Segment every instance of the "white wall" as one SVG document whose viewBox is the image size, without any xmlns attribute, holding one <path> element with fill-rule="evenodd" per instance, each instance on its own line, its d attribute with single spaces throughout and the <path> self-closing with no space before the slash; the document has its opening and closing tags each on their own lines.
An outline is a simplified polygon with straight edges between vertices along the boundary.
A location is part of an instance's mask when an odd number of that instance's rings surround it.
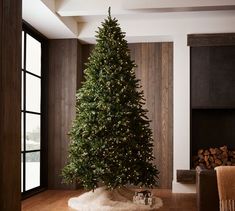
<svg viewBox="0 0 235 211">
<path fill-rule="evenodd" d="M 120 24 L 122 28 L 126 33 L 128 42 L 164 41 L 173 41 L 174 43 L 174 93 L 174 138 L 173 136 L 174 144 L 174 169 L 173 192 L 195 192 L 195 185 L 185 185 L 176 182 L 176 169 L 190 169 L 190 61 L 189 48 L 187 45 L 187 34 L 196 33 L 214 33 L 235 32 L 235 11 L 219 11 L 217 12 L 201 12 L 179 13 L 153 15 L 152 19 L 139 20 L 124 21 L 120 20 Z M 82 41 L 94 42 L 94 32 L 100 24 L 98 21 L 82 25 L 79 37 Z"/>
<path fill-rule="evenodd" d="M 174 178 L 172 186 L 173 188 L 173 192 L 195 192 L 195 185 L 184 185 L 176 182 L 176 173 L 175 175 L 177 169 L 190 169 L 190 107 L 190 85 L 189 56 L 189 48 L 187 45 L 187 35 L 185 34 L 174 35 L 174 48 L 173 77 L 173 112 L 174 116 L 173 121 L 173 164 Z"/>
</svg>

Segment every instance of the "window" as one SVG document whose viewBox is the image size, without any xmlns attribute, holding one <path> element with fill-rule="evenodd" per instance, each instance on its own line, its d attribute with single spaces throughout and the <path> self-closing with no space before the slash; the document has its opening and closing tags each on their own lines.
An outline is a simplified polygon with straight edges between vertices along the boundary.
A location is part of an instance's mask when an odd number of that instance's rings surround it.
<svg viewBox="0 0 235 211">
<path fill-rule="evenodd" d="M 21 192 L 24 193 L 35 190 L 41 187 L 42 175 L 42 146 L 41 125 L 42 119 L 41 104 L 42 100 L 41 93 L 42 76 L 41 70 L 42 45 L 42 41 L 38 37 L 33 35 L 27 27 L 23 25 L 22 38 L 22 68 L 21 72 L 22 78 L 22 92 L 21 94 L 22 98 L 21 109 L 21 140 Z"/>
</svg>

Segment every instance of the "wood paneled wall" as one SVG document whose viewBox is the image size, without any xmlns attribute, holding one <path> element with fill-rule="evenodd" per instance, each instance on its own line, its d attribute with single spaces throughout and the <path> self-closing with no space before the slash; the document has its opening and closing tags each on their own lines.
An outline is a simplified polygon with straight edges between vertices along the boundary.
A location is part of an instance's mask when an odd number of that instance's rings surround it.
<svg viewBox="0 0 235 211">
<path fill-rule="evenodd" d="M 77 39 L 63 39 L 61 40 L 49 40 L 49 63 L 48 86 L 48 125 L 48 188 L 53 189 L 61 189 L 74 188 L 76 185 L 70 185 L 62 184 L 61 171 L 65 165 L 67 158 L 68 145 L 69 141 L 68 133 L 71 127 L 72 121 L 75 117 L 75 99 L 76 89 L 80 86 L 81 78 L 80 65 L 81 67 L 81 48 Z"/>
<path fill-rule="evenodd" d="M 140 83 L 142 87 L 146 101 L 146 107 L 149 111 L 148 116 L 151 121 L 151 127 L 153 132 L 154 146 L 154 154 L 155 158 L 154 162 L 158 167 L 160 171 L 160 188 L 171 188 L 173 177 L 173 85 L 173 43 L 142 43 L 140 44 L 129 44 L 129 48 L 131 51 L 131 56 L 137 65 L 136 72 L 136 77 L 140 79 Z"/>
<path fill-rule="evenodd" d="M 79 45 L 78 41 L 74 40 L 49 40 L 49 73 L 48 78 L 49 82 L 48 111 L 48 165 L 48 187 L 54 189 L 75 188 L 75 184 L 70 186 L 61 184 L 62 178 L 60 177 L 61 171 L 66 162 L 67 157 L 68 143 L 69 143 L 67 134 L 71 126 L 72 121 L 75 117 L 75 97 L 76 89 L 81 86 L 82 76 L 84 65 L 94 45 Z M 155 163 L 158 167 L 160 171 L 160 188 L 171 188 L 173 176 L 173 95 L 173 43 L 139 43 L 137 44 L 128 44 L 131 51 L 131 56 L 135 61 L 138 66 L 136 70 L 136 76 L 141 80 L 146 100 L 146 106 L 149 111 L 149 119 L 152 120 L 151 125 L 153 130 Z"/>
<path fill-rule="evenodd" d="M 146 106 L 149 111 L 148 116 L 151 121 L 151 126 L 153 131 L 154 145 L 154 152 L 155 158 L 154 162 L 158 167 L 160 171 L 160 188 L 171 188 L 173 177 L 173 43 L 165 42 L 167 43 L 143 43 L 129 44 L 129 48 L 131 51 L 131 56 L 138 66 L 136 70 L 136 74 L 137 78 L 141 79 L 141 84 L 143 88 L 146 101 Z M 83 61 L 85 61 L 93 47 L 93 45 L 82 45 L 83 53 Z"/>
<path fill-rule="evenodd" d="M 0 211 L 20 211 L 20 201 L 21 197 L 20 186 L 20 142 L 21 108 L 21 66 L 21 7 L 21 0 L 1 0 L 0 3 L 0 97 L 1 101 L 0 106 L 0 115 L 1 119 L 0 124 Z"/>
</svg>

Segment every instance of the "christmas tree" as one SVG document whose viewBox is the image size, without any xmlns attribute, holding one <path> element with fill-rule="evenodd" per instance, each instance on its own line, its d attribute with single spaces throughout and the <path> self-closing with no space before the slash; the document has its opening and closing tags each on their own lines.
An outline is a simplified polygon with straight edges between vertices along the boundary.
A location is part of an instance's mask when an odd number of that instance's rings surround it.
<svg viewBox="0 0 235 211">
<path fill-rule="evenodd" d="M 76 96 L 76 118 L 73 123 L 70 133 L 70 141 L 68 164 L 63 168 L 62 175 L 66 183 L 71 183 L 75 181 L 80 183 L 87 189 L 96 189 L 100 183 L 104 185 L 109 189 L 112 189 L 129 184 L 148 187 L 152 187 L 158 184 L 158 176 L 159 172 L 156 167 L 151 161 L 154 159 L 153 154 L 153 141 L 149 121 L 146 114 L 147 110 L 142 108 L 144 102 L 143 93 L 140 89 L 139 81 L 135 77 L 135 63 L 131 60 L 127 42 L 124 38 L 125 34 L 119 26 L 117 19 L 111 17 L 109 9 L 109 15 L 98 29 L 96 37 L 97 43 L 89 58 L 85 71 L 85 81 Z"/>
</svg>

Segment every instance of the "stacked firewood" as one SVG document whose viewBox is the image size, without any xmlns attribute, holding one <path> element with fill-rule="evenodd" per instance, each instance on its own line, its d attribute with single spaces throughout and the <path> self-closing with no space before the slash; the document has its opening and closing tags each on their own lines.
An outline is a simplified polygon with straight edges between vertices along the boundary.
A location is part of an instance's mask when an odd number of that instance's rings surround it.
<svg viewBox="0 0 235 211">
<path fill-rule="evenodd" d="M 218 148 L 200 149 L 198 150 L 198 154 L 195 156 L 193 156 L 193 165 L 195 169 L 197 165 L 207 169 L 212 169 L 216 167 L 217 166 L 223 165 L 227 166 L 231 166 L 231 165 L 235 166 L 235 150 L 228 150 L 227 146 L 223 146 Z"/>
</svg>

